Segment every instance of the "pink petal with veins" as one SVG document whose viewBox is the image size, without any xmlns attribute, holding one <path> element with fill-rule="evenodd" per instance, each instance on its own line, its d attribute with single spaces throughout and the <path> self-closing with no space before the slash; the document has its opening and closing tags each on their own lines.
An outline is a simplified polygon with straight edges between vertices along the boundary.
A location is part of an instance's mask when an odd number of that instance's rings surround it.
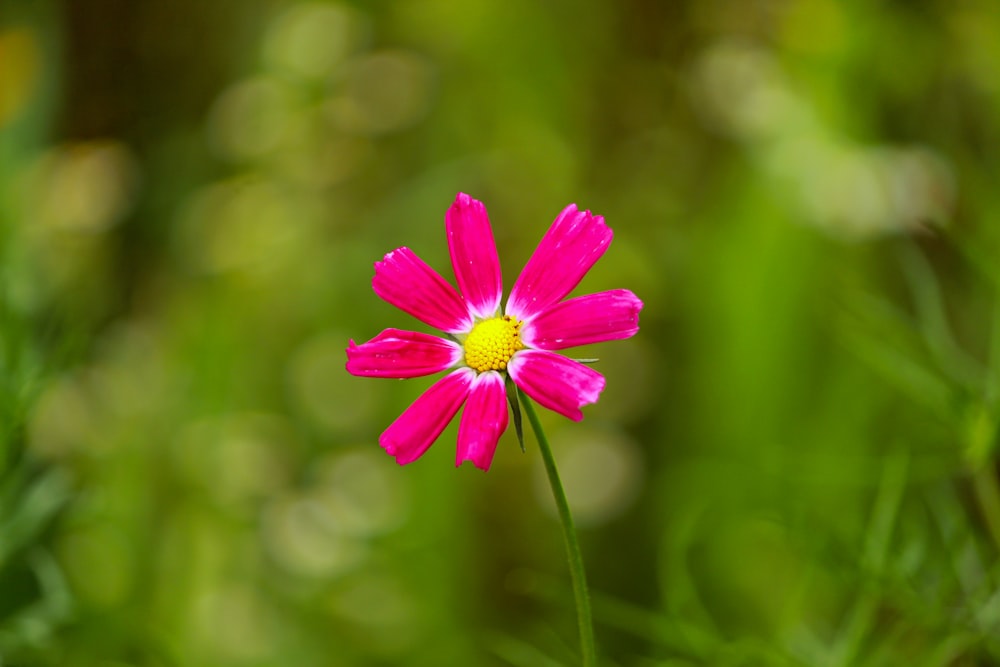
<svg viewBox="0 0 1000 667">
<path fill-rule="evenodd" d="M 556 353 L 540 350 L 521 350 L 512 357 L 508 365 L 508 371 L 516 385 L 539 404 L 575 421 L 582 421 L 583 415 L 580 409 L 583 405 L 595 403 L 605 385 L 605 379 L 601 374 L 582 364 Z"/>
<path fill-rule="evenodd" d="M 403 247 L 386 254 L 383 261 L 375 263 L 375 275 L 372 282 L 373 290 L 384 300 L 432 327 L 448 333 L 465 333 L 471 329 L 472 319 L 462 298 L 449 283 L 408 248 Z"/>
<path fill-rule="evenodd" d="M 513 286 L 505 312 L 523 321 L 531 318 L 546 310 L 561 300 L 575 288 L 586 273 L 607 249 L 613 237 L 613 233 L 601 216 L 594 216 L 588 211 L 581 212 L 572 203 L 559 214 L 541 241 Z"/>
<path fill-rule="evenodd" d="M 526 346 L 546 350 L 558 350 L 588 344 L 628 338 L 634 335 L 639 329 L 639 314 L 644 304 L 629 290 L 620 289 L 577 297 L 557 304 L 542 312 L 523 326 L 521 330 L 521 338 Z"/>
<path fill-rule="evenodd" d="M 500 264 L 490 223 L 485 206 L 480 201 L 460 192 L 446 213 L 445 220 L 450 254 L 458 286 L 472 314 L 482 319 L 493 317 L 498 311 L 502 295 L 502 282 Z"/>
<path fill-rule="evenodd" d="M 461 368 L 447 375 L 430 387 L 407 408 L 382 434 L 379 441 L 381 446 L 401 465 L 415 461 L 424 454 L 450 422 L 469 394 L 469 388 L 475 376 L 475 371 L 468 368 Z"/>
<path fill-rule="evenodd" d="M 410 378 L 428 375 L 442 371 L 455 365 L 462 359 L 463 349 L 458 343 L 428 334 L 389 328 L 370 340 L 357 346 L 352 339 L 346 351 L 348 359 L 346 366 L 347 372 L 357 376 L 395 378 Z"/>
<path fill-rule="evenodd" d="M 503 377 L 495 371 L 488 371 L 478 375 L 474 381 L 462 415 L 459 427 L 456 467 L 465 461 L 472 461 L 475 466 L 485 471 L 489 469 L 493 459 L 499 439 L 508 426 L 508 411 Z"/>
</svg>

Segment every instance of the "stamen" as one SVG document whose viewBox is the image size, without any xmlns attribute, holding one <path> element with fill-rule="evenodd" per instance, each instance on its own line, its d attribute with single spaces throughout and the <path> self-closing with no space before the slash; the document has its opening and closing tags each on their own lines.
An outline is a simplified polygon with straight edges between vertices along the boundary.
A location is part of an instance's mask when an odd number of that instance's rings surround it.
<svg viewBox="0 0 1000 667">
<path fill-rule="evenodd" d="M 504 316 L 478 322 L 468 335 L 464 344 L 466 365 L 480 372 L 491 370 L 505 370 L 509 361 L 513 354 L 524 347 L 519 332 L 521 322 L 510 315 Z"/>
</svg>

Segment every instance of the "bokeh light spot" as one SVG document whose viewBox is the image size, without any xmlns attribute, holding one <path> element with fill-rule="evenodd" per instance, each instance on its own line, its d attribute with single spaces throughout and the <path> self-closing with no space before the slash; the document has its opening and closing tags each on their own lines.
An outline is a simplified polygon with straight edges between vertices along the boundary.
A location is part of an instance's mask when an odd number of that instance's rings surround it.
<svg viewBox="0 0 1000 667">
<path fill-rule="evenodd" d="M 345 534 L 327 506 L 310 493 L 277 499 L 266 510 L 262 518 L 262 538 L 267 551 L 281 567 L 293 574 L 310 577 L 329 577 L 341 575 L 357 568 L 364 562 L 368 551 L 367 545 L 364 541 Z"/>
<path fill-rule="evenodd" d="M 46 152 L 27 173 L 29 186 L 25 194 L 30 200 L 34 220 L 47 230 L 64 232 L 93 233 L 104 231 L 121 220 L 130 210 L 136 196 L 139 182 L 139 169 L 132 152 L 122 143 L 110 140 L 94 141 L 63 145 Z"/>
<path fill-rule="evenodd" d="M 339 64 L 359 48 L 365 37 L 363 22 L 357 12 L 341 4 L 304 3 L 290 7 L 273 22 L 265 38 L 263 47 L 265 60 L 278 69 L 306 78 L 321 79 L 329 76 Z"/>
<path fill-rule="evenodd" d="M 97 607 L 113 607 L 122 603 L 131 590 L 134 582 L 134 568 L 132 560 L 135 550 L 133 545 L 128 544 L 124 534 L 111 525 L 93 523 L 62 535 L 57 546 L 57 554 L 77 595 L 88 603 Z"/>
<path fill-rule="evenodd" d="M 95 407 L 89 388 L 79 375 L 67 375 L 51 383 L 41 395 L 32 413 L 28 426 L 28 437 L 31 448 L 37 454 L 48 459 L 62 459 L 78 453 L 90 443 L 95 432 Z"/>
<path fill-rule="evenodd" d="M 345 453 L 336 454 L 321 461 L 318 467 L 318 497 L 322 499 L 344 532 L 356 537 L 369 537 L 384 533 L 398 526 L 405 517 L 408 495 L 404 480 L 388 473 L 396 464 L 379 450 L 371 449 L 358 449 Z"/>
<path fill-rule="evenodd" d="M 404 129 L 418 122 L 428 109 L 432 90 L 432 71 L 429 63 L 423 58 L 411 52 L 395 50 L 378 52 L 361 57 L 344 66 L 341 94 L 330 101 L 330 111 L 336 123 L 346 131 L 366 135 L 377 135 Z"/>
<path fill-rule="evenodd" d="M 288 370 L 289 391 L 295 403 L 303 409 L 308 417 L 318 425 L 331 432 L 339 432 L 347 430 L 361 430 L 372 420 L 377 404 L 376 395 L 372 384 L 352 382 L 352 378 L 344 371 L 346 334 L 335 332 L 312 339 L 301 345 L 291 358 Z"/>
<path fill-rule="evenodd" d="M 209 144 L 221 158 L 238 162 L 258 158 L 276 149 L 283 137 L 293 111 L 291 92 L 276 78 L 261 76 L 236 83 L 222 93 L 215 102 L 210 111 L 206 128 Z"/>
<path fill-rule="evenodd" d="M 277 183 L 257 177 L 245 177 L 207 187 L 191 199 L 183 210 L 178 228 L 184 249 L 184 259 L 198 269 L 212 273 L 239 270 L 252 273 L 266 274 L 282 267 L 284 261 L 299 244 L 310 222 L 315 218 L 308 199 L 289 197 Z"/>
<path fill-rule="evenodd" d="M 247 501 L 267 496 L 284 487 L 289 473 L 289 457 L 294 450 L 293 437 L 285 420 L 278 415 L 255 413 L 225 415 L 196 422 L 181 430 L 174 446 L 174 454 L 178 468 L 186 478 L 198 483 L 209 496 L 233 508 L 239 509 Z"/>
<path fill-rule="evenodd" d="M 196 620 L 201 640 L 210 654 L 227 664 L 239 663 L 246 664 L 266 658 L 272 651 L 279 619 L 264 597 L 250 586 L 240 583 L 228 583 L 203 595 L 197 602 Z"/>
<path fill-rule="evenodd" d="M 552 439 L 552 446 L 559 464 L 560 473 L 575 520 L 582 525 L 598 525 L 617 517 L 632 504 L 643 484 L 643 464 L 640 451 L 631 439 L 619 432 L 574 426 L 574 428 L 561 430 Z M 539 464 L 536 468 L 535 483 L 536 498 L 554 516 L 555 508 L 543 468 Z"/>
</svg>

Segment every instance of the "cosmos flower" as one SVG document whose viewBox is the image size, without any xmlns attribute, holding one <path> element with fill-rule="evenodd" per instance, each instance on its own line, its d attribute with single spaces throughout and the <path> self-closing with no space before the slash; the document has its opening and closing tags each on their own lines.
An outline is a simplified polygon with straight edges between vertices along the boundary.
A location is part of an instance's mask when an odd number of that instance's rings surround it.
<svg viewBox="0 0 1000 667">
<path fill-rule="evenodd" d="M 416 399 L 380 436 L 380 445 L 401 464 L 413 462 L 425 453 L 464 404 L 459 426 L 456 465 L 468 460 L 485 471 L 491 466 L 498 440 L 508 425 L 506 376 L 536 403 L 574 420 L 582 420 L 581 406 L 596 402 L 606 383 L 600 372 L 554 351 L 587 344 L 631 337 L 638 331 L 638 316 L 643 304 L 630 290 L 618 289 L 563 300 L 607 249 L 614 235 L 601 218 L 570 204 L 558 215 L 515 282 L 505 307 L 501 310 L 502 288 L 501 270 L 490 222 L 484 204 L 460 192 L 444 217 L 450 253 L 459 292 L 406 246 L 392 251 L 376 264 L 372 287 L 379 297 L 428 325 L 445 333 L 447 337 L 389 328 L 363 344 L 349 343 L 346 370 L 355 376 L 409 378 L 451 370 Z"/>
</svg>

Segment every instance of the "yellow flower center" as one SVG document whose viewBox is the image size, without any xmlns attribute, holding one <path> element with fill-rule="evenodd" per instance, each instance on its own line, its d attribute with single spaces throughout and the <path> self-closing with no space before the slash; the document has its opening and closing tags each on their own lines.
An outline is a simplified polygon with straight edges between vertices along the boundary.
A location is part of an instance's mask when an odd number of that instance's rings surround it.
<svg viewBox="0 0 1000 667">
<path fill-rule="evenodd" d="M 479 322 L 468 335 L 464 343 L 466 365 L 480 372 L 491 370 L 504 370 L 513 354 L 524 347 L 520 339 L 519 329 L 521 324 L 517 319 L 507 315 Z"/>
</svg>

